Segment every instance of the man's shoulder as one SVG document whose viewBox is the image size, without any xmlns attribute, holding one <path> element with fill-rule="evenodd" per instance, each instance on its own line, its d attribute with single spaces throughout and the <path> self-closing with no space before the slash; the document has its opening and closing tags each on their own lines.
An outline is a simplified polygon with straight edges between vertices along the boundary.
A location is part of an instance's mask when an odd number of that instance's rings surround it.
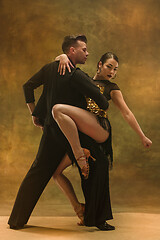
<svg viewBox="0 0 160 240">
<path fill-rule="evenodd" d="M 85 77 L 91 78 L 89 76 L 89 75 L 78 67 L 74 68 L 72 75 L 73 74 L 74 76 Z"/>
<path fill-rule="evenodd" d="M 46 64 L 42 67 L 44 71 L 50 70 L 55 68 L 56 70 L 58 66 L 58 61 L 54 61 Z"/>
</svg>

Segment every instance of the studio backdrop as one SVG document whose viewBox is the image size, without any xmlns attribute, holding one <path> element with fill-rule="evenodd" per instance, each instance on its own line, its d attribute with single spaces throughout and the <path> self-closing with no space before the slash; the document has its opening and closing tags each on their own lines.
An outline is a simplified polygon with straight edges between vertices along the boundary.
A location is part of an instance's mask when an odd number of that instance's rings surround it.
<svg viewBox="0 0 160 240">
<path fill-rule="evenodd" d="M 145 134 L 154 142 L 150 149 L 145 149 L 136 133 L 129 127 L 122 117 L 118 109 L 111 102 L 108 115 L 113 129 L 114 166 L 110 174 L 110 185 L 112 204 L 113 208 L 121 210 L 132 207 L 154 211 L 159 206 L 160 190 L 160 153 L 159 149 L 160 137 L 160 97 L 159 93 L 160 89 L 160 26 L 159 22 L 160 8 L 160 1 L 147 0 L 81 0 L 77 1 L 59 0 L 0 0 L 0 121 L 0 208 L 1 214 L 8 214 L 14 202 L 20 184 L 31 165 L 36 155 L 42 132 L 32 124 L 32 119 L 25 103 L 22 86 L 28 79 L 44 65 L 54 60 L 56 56 L 62 53 L 61 44 L 65 35 L 82 33 L 88 37 L 88 50 L 90 54 L 86 63 L 81 69 L 88 73 L 92 78 L 96 72 L 96 65 L 102 54 L 108 51 L 114 52 L 119 58 L 120 63 L 117 77 L 113 81 L 118 84 L 129 107 L 136 117 Z M 51 179 L 38 204 L 47 206 L 57 204 L 62 205 L 69 204 L 68 201 Z M 78 173 L 75 168 L 66 169 L 66 174 L 74 184 L 78 197 L 83 200 Z M 40 97 L 42 88 L 36 90 L 36 101 Z"/>
</svg>

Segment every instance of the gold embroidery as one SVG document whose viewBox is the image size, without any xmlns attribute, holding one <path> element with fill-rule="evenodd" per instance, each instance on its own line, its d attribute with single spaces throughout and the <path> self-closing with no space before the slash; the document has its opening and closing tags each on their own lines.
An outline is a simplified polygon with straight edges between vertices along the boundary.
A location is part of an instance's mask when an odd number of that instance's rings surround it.
<svg viewBox="0 0 160 240">
<path fill-rule="evenodd" d="M 105 110 L 99 108 L 99 107 L 95 102 L 95 101 L 90 98 L 86 98 L 87 104 L 87 110 L 101 117 L 107 118 L 107 114 Z M 101 94 L 105 93 L 104 92 L 104 87 L 99 85 L 98 83 L 97 85 L 100 89 Z"/>
</svg>

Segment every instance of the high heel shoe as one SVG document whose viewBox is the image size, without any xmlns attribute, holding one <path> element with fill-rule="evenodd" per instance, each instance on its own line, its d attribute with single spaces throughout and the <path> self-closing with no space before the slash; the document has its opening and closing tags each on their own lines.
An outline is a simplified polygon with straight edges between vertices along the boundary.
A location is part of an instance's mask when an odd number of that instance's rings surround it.
<svg viewBox="0 0 160 240">
<path fill-rule="evenodd" d="M 82 226 L 84 226 L 84 216 L 85 208 L 85 204 L 81 203 L 80 204 L 80 210 L 79 211 L 75 211 L 77 215 L 80 220 L 81 221 L 77 223 L 77 225 Z"/>
<path fill-rule="evenodd" d="M 96 161 L 96 159 L 92 157 L 89 150 L 84 148 L 83 149 L 84 155 L 80 156 L 77 160 L 77 162 L 81 170 L 82 176 L 83 174 L 84 179 L 88 179 L 89 173 L 89 165 L 88 161 L 89 157 L 94 161 Z"/>
</svg>

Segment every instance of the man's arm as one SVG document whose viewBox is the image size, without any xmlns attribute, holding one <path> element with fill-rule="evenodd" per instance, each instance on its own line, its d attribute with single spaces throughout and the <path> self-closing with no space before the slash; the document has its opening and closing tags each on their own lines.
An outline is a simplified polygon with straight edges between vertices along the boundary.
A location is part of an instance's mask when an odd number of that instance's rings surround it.
<svg viewBox="0 0 160 240">
<path fill-rule="evenodd" d="M 24 93 L 26 102 L 27 105 L 30 113 L 32 114 L 35 108 L 35 104 L 34 89 L 35 89 L 41 85 L 44 84 L 45 79 L 44 76 L 44 70 L 47 65 L 46 64 L 43 68 L 27 81 L 23 86 Z M 34 116 L 32 116 L 32 119 L 34 125 L 38 127 L 42 127 L 40 123 L 38 118 Z"/>
<path fill-rule="evenodd" d="M 45 69 L 48 64 L 46 65 L 42 68 L 26 82 L 23 86 L 24 93 L 25 97 L 26 103 L 33 103 L 35 102 L 34 93 L 34 89 L 35 89 L 41 85 L 44 84 L 45 79 L 44 77 L 44 73 Z"/>
<path fill-rule="evenodd" d="M 95 101 L 101 109 L 105 110 L 108 108 L 109 104 L 106 98 L 103 94 L 100 93 L 100 89 L 93 83 L 91 78 L 85 73 L 78 68 L 74 71 L 74 69 L 70 80 L 72 85 L 80 92 L 87 97 L 89 97 Z"/>
</svg>

